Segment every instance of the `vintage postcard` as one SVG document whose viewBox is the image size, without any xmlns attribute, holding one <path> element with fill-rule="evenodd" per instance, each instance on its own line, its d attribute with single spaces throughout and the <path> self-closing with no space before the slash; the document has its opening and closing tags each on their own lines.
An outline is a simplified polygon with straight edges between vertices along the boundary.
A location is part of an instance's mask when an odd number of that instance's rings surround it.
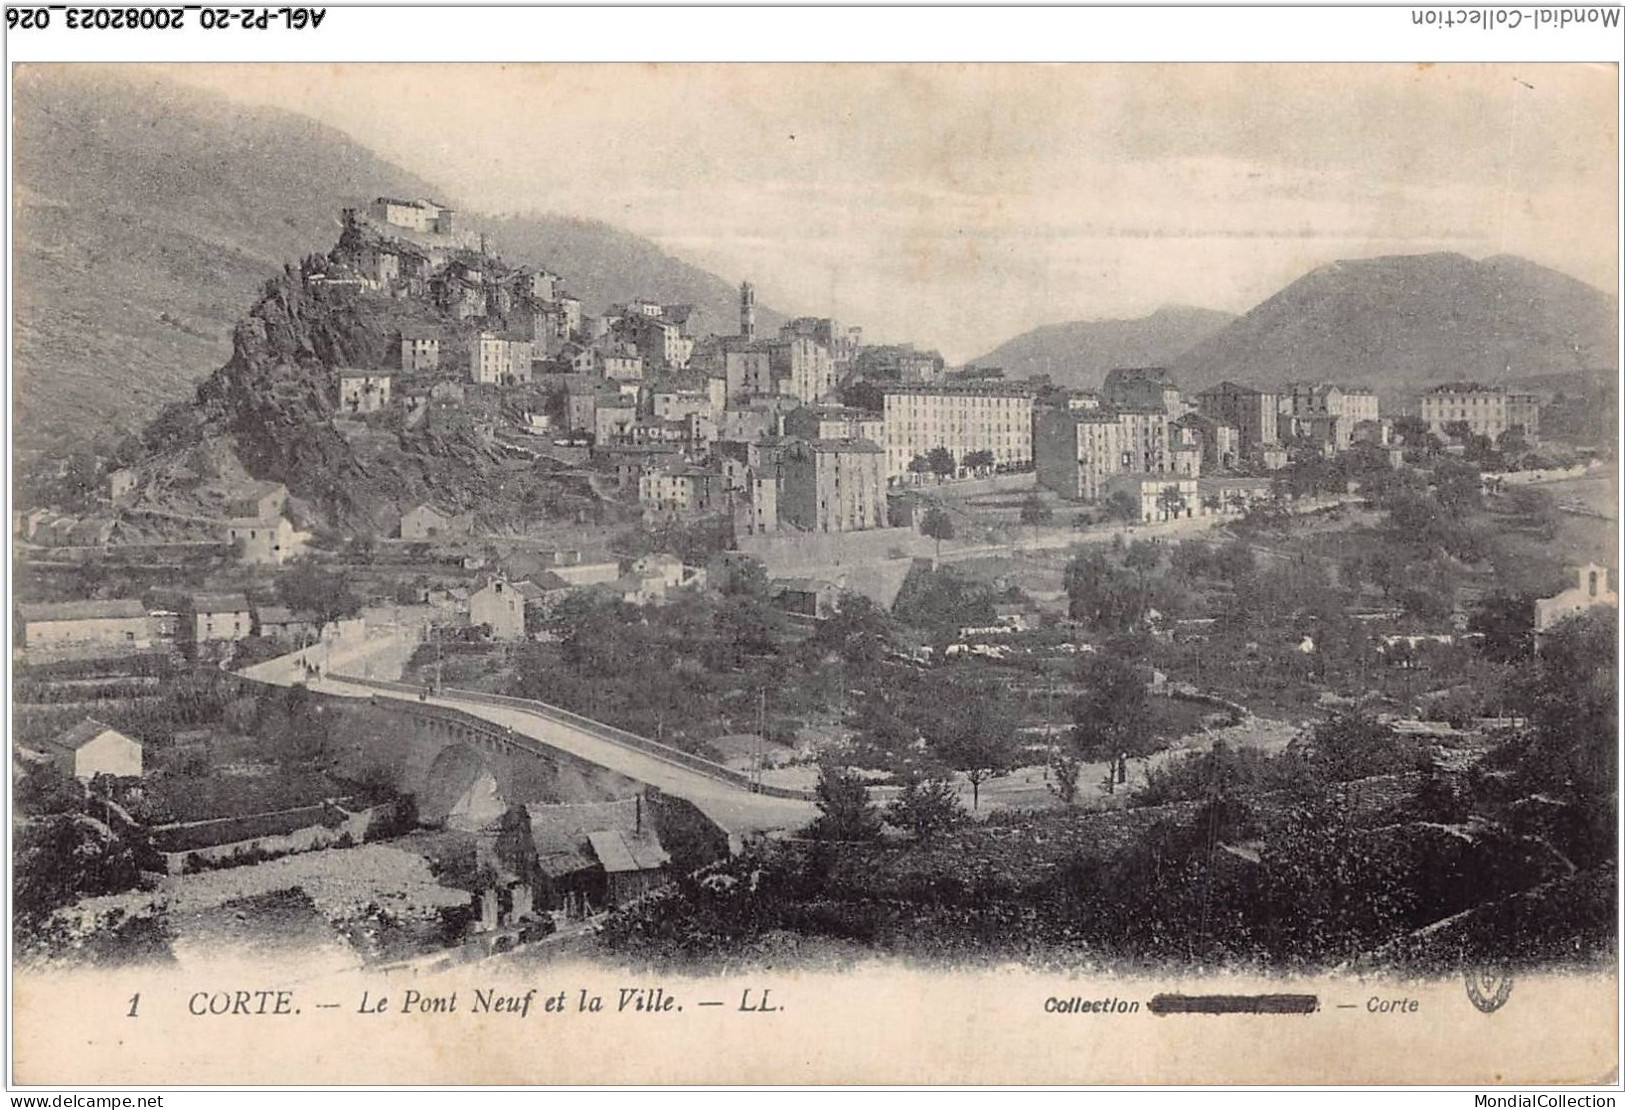
<svg viewBox="0 0 1625 1110">
<path fill-rule="evenodd" d="M 1618 67 L 1574 64 L 27 64 L 11 68 L 11 1083 L 23 1086 L 253 1084 L 1617 1084 Z M 325 9 L 39 10 L 61 20 L 292 21 Z"/>
</svg>

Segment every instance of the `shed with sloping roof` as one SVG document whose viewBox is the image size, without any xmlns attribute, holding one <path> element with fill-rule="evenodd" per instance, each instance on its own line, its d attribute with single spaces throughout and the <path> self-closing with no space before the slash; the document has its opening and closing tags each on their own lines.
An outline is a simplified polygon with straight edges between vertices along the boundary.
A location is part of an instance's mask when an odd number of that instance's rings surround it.
<svg viewBox="0 0 1625 1110">
<path fill-rule="evenodd" d="M 497 853 L 503 869 L 526 881 L 537 893 L 538 904 L 579 917 L 625 904 L 667 884 L 671 859 L 660 840 L 642 796 L 611 802 L 548 805 L 532 803 L 522 808 L 523 817 L 516 822 L 504 818 L 505 833 L 498 838 Z M 512 836 L 512 832 L 525 832 L 528 836 Z"/>
<path fill-rule="evenodd" d="M 66 774 L 88 782 L 101 773 L 122 777 L 137 777 L 141 775 L 143 750 L 141 744 L 100 721 L 88 718 L 64 732 L 39 744 L 39 750 Z"/>
</svg>

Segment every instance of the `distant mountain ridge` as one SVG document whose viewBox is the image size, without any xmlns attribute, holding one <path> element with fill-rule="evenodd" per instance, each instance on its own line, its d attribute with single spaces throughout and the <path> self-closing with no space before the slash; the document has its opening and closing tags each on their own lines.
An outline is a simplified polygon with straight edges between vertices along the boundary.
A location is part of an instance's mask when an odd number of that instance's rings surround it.
<svg viewBox="0 0 1625 1110">
<path fill-rule="evenodd" d="M 1615 370 L 1618 314 L 1615 298 L 1572 277 L 1513 256 L 1495 256 L 1478 262 L 1454 252 L 1339 261 L 1313 270 L 1177 358 L 1172 368 L 1183 389 L 1194 391 L 1227 379 L 1263 387 L 1295 380 L 1331 380 L 1367 385 L 1389 396 L 1414 394 L 1441 382 L 1466 379 L 1499 384 L 1538 376 Z"/>
<path fill-rule="evenodd" d="M 232 354 L 231 329 L 267 281 L 309 253 L 326 252 L 338 234 L 341 210 L 381 195 L 426 196 L 457 204 L 435 186 L 379 158 L 338 130 L 297 114 L 242 105 L 135 70 L 92 66 L 21 66 L 14 78 L 14 412 L 19 444 L 84 436 L 86 428 L 135 431 L 166 402 L 185 398 Z M 561 274 L 589 313 L 641 295 L 697 305 L 702 328 L 731 333 L 737 316 L 737 286 L 668 255 L 652 242 L 599 223 L 556 216 L 490 220 L 468 213 L 467 226 L 488 233 L 492 249 L 511 262 L 544 265 Z M 782 317 L 759 305 L 758 325 L 774 329 Z"/>
<path fill-rule="evenodd" d="M 1214 335 L 1236 318 L 1232 314 L 1185 306 L 1164 306 L 1142 319 L 1078 321 L 1039 327 L 1016 337 L 973 361 L 977 366 L 1001 366 L 1009 377 L 1048 374 L 1056 385 L 1068 388 L 1095 388 L 1112 368 L 1166 365 L 1198 343 Z"/>
</svg>

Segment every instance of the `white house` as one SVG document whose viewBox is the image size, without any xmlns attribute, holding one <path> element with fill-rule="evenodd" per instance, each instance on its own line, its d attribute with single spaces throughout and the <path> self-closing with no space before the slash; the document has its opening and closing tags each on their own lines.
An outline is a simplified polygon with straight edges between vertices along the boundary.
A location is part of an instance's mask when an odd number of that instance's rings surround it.
<svg viewBox="0 0 1625 1110">
<path fill-rule="evenodd" d="M 529 582 L 511 583 L 499 577 L 493 579 L 469 597 L 469 622 L 474 626 L 486 625 L 490 628 L 493 639 L 508 641 L 522 640 L 525 635 L 525 610 L 528 603 L 541 598 L 543 592 Z"/>
<path fill-rule="evenodd" d="M 308 533 L 299 533 L 285 517 L 278 516 L 270 519 L 232 519 L 226 523 L 226 542 L 230 545 L 241 545 L 239 558 L 242 563 L 253 565 L 280 565 L 303 550 Z"/>
<path fill-rule="evenodd" d="M 99 774 L 108 774 L 120 777 L 139 777 L 142 773 L 142 746 L 136 741 L 99 721 L 87 717 L 82 723 L 40 745 L 42 752 L 65 773 L 87 782 Z"/>
<path fill-rule="evenodd" d="M 1592 561 L 1577 570 L 1576 587 L 1561 592 L 1553 597 L 1536 600 L 1534 628 L 1537 634 L 1547 631 L 1564 619 L 1600 606 L 1617 607 L 1617 594 L 1608 587 L 1608 569 Z"/>
<path fill-rule="evenodd" d="M 252 608 L 246 597 L 240 594 L 202 595 L 194 597 L 190 612 L 190 631 L 193 642 L 200 645 L 241 640 L 251 635 L 253 629 Z"/>
<path fill-rule="evenodd" d="M 340 405 L 341 411 L 348 414 L 359 414 L 375 412 L 388 406 L 391 393 L 391 375 L 385 372 L 351 368 L 339 368 L 338 373 Z"/>
</svg>

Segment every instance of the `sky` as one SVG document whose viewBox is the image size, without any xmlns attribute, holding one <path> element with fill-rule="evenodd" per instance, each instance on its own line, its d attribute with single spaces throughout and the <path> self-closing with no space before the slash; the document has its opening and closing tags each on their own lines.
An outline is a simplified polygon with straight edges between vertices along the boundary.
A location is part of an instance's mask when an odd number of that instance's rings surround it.
<svg viewBox="0 0 1625 1110">
<path fill-rule="evenodd" d="M 1615 291 L 1618 141 L 1614 66 L 1514 65 L 785 64 L 287 65 L 166 67 L 170 75 L 244 101 L 290 109 L 329 123 L 474 210 L 495 215 L 551 212 L 602 220 L 645 236 L 731 282 L 753 280 L 761 303 L 791 314 L 833 316 L 879 341 L 915 341 L 963 362 L 1038 324 L 1139 316 L 1171 303 L 1242 313 L 1314 267 L 1339 259 L 1443 251 L 1519 255 Z"/>
</svg>

